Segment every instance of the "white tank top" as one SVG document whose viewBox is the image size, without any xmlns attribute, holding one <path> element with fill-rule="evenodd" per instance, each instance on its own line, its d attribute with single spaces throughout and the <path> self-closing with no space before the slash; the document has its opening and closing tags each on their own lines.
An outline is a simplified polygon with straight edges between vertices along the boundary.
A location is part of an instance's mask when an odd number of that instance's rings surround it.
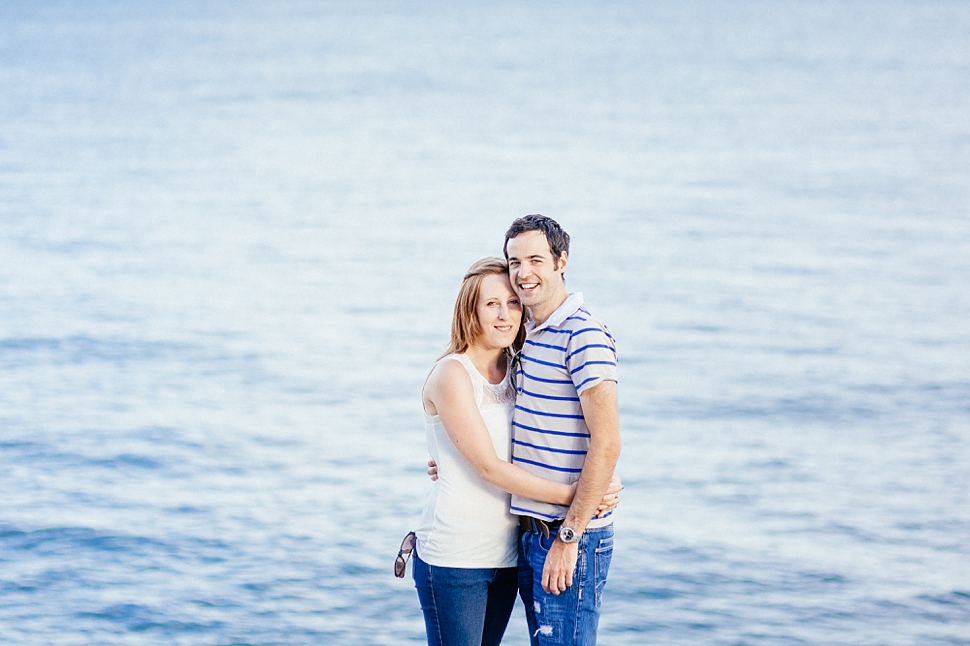
<svg viewBox="0 0 970 646">
<path fill-rule="evenodd" d="M 510 494 L 484 481 L 453 445 L 438 415 L 425 415 L 426 436 L 430 454 L 438 466 L 439 478 L 434 484 L 416 532 L 418 553 L 422 560 L 434 566 L 464 568 L 514 567 L 518 561 L 516 546 L 518 519 L 510 513 Z M 490 384 L 464 354 L 450 354 L 439 361 L 457 360 L 464 366 L 470 377 L 478 409 L 491 437 L 497 456 L 504 461 L 510 461 L 510 431 L 515 392 L 508 373 L 499 385 Z"/>
</svg>

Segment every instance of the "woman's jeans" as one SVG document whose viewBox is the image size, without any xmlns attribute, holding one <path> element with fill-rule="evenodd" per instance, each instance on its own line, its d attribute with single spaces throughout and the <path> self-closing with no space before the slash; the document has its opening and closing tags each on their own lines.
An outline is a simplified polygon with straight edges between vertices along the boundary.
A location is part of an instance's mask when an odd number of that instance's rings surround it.
<svg viewBox="0 0 970 646">
<path fill-rule="evenodd" d="M 432 566 L 422 561 L 415 550 L 412 572 L 424 616 L 429 646 L 500 646 L 514 604 L 517 588 L 517 568 L 456 568 Z"/>
<path fill-rule="evenodd" d="M 519 548 L 519 581 L 520 595 L 524 603 L 531 639 L 532 646 L 591 646 L 595 644 L 602 596 L 612 555 L 614 530 L 612 524 L 605 527 L 586 530 L 580 538 L 578 557 L 572 585 L 559 595 L 553 595 L 544 591 L 541 585 L 542 572 L 547 552 L 555 539 L 555 534 L 546 539 L 541 532 L 529 531 L 521 535 Z"/>
</svg>

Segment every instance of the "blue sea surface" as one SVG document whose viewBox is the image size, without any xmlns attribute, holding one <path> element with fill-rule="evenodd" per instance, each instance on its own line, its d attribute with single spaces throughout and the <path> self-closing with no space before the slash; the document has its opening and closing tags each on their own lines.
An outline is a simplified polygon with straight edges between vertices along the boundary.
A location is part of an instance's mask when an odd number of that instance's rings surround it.
<svg viewBox="0 0 970 646">
<path fill-rule="evenodd" d="M 425 2 L 75 2 L 0 3 L 0 644 L 392 645 L 424 643 L 423 620 L 411 581 L 390 574 L 401 537 L 416 524 L 430 487 L 418 392 L 444 344 L 458 282 L 472 260 L 501 253 L 502 234 L 513 218 L 537 211 L 557 218 L 574 237 L 567 280 L 619 340 L 624 493 L 617 515 L 617 545 L 602 610 L 600 642 L 606 645 L 970 645 L 970 14 L 970 3 L 945 1 Z M 517 608 L 504 643 L 528 645 L 524 616 Z"/>
</svg>

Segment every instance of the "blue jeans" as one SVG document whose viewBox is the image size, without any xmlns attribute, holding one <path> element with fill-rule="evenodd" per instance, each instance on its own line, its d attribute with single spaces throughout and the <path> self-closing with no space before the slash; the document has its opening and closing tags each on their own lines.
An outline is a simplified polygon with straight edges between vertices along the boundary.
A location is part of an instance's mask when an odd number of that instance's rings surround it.
<svg viewBox="0 0 970 646">
<path fill-rule="evenodd" d="M 424 616 L 429 646 L 499 646 L 507 626 L 515 601 L 517 582 L 516 568 L 457 568 L 433 566 L 422 561 L 415 550 L 412 572 Z"/>
<path fill-rule="evenodd" d="M 587 529 L 580 539 L 577 563 L 571 586 L 558 595 L 548 594 L 541 586 L 542 573 L 547 553 L 555 539 L 554 535 L 546 539 L 541 532 L 528 531 L 521 535 L 519 545 L 519 592 L 525 607 L 532 646 L 595 646 L 602 596 L 613 551 L 613 524 L 602 528 Z"/>
</svg>

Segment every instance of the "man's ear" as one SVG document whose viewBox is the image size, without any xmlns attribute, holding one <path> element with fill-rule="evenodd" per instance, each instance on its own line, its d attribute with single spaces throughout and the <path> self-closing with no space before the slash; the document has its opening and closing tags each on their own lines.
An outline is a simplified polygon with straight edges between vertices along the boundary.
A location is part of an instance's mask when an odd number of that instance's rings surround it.
<svg viewBox="0 0 970 646">
<path fill-rule="evenodd" d="M 555 269 L 558 271 L 564 272 L 568 263 L 568 255 L 565 251 L 560 254 L 559 261 Z"/>
</svg>

